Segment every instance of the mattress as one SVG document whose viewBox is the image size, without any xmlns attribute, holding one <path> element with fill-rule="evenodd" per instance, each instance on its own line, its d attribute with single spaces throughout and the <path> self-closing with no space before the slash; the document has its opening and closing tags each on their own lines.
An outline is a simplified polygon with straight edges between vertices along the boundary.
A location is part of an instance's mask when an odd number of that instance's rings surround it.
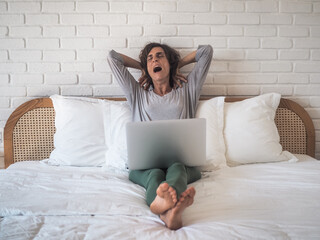
<svg viewBox="0 0 320 240">
<path fill-rule="evenodd" d="M 151 213 L 145 202 L 145 189 L 128 181 L 128 172 L 96 167 L 80 167 L 52 166 L 43 161 L 30 161 L 15 163 L 5 170 L 0 170 L 0 239 L 320 239 L 320 162 L 306 155 L 296 155 L 300 161 L 292 163 L 286 162 L 241 165 L 236 167 L 226 167 L 216 171 L 202 173 L 202 179 L 192 184 L 196 190 L 195 203 L 183 212 L 183 228 L 173 231 L 166 228 L 158 216 Z"/>
</svg>

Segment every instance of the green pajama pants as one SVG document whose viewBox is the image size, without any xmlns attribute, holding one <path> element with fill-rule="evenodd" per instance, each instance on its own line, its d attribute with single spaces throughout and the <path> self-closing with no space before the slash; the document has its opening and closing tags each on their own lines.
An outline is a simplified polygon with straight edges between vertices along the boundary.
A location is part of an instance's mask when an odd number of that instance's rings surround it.
<svg viewBox="0 0 320 240">
<path fill-rule="evenodd" d="M 145 188 L 146 190 L 146 201 L 149 207 L 151 203 L 152 203 L 156 196 L 156 191 L 158 187 L 162 182 L 166 182 L 172 187 L 176 190 L 178 199 L 180 194 L 184 192 L 187 188 L 187 184 L 191 183 L 200 179 L 201 175 L 200 171 L 196 168 L 192 167 L 188 167 L 183 164 L 179 162 L 175 162 L 167 169 L 158 169 L 138 170 L 134 170 L 130 171 L 129 178 L 131 181 Z"/>
</svg>

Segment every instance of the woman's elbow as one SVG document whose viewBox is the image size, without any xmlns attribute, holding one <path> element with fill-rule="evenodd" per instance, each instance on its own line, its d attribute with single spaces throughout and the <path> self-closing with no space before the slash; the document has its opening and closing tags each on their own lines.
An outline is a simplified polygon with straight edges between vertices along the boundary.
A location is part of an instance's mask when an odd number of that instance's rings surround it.
<svg viewBox="0 0 320 240">
<path fill-rule="evenodd" d="M 214 56 L 213 55 L 213 47 L 210 45 L 206 45 L 205 48 L 205 53 L 210 57 Z"/>
</svg>

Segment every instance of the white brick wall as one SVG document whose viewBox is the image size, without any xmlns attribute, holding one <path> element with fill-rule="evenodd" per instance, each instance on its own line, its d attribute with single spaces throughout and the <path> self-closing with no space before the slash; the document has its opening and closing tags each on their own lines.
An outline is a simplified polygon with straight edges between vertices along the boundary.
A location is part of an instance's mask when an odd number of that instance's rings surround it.
<svg viewBox="0 0 320 240">
<path fill-rule="evenodd" d="M 312 117 L 315 125 L 317 142 L 316 146 L 317 158 L 320 158 L 320 0 L 200 0 L 171 0 L 157 1 L 147 0 L 97 1 L 81 0 L 70 1 L 6 0 L 0 3 L 0 160 L 3 155 L 3 128 L 10 113 L 20 104 L 35 97 L 49 96 L 54 93 L 77 96 L 117 96 L 123 93 L 113 79 L 106 61 L 107 51 L 114 48 L 137 59 L 141 47 L 150 41 L 157 41 L 168 44 L 176 48 L 184 55 L 196 48 L 198 44 L 211 44 L 215 50 L 214 59 L 202 93 L 208 95 L 252 96 L 268 92 L 279 92 L 285 97 L 293 99 L 305 107 Z M 184 72 L 188 72 L 191 68 L 183 68 Z"/>
</svg>

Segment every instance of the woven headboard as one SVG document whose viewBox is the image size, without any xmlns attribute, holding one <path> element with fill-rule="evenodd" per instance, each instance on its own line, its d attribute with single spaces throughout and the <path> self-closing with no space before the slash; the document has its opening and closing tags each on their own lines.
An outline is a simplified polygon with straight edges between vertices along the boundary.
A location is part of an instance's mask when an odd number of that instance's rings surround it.
<svg viewBox="0 0 320 240">
<path fill-rule="evenodd" d="M 41 160 L 49 157 L 51 152 L 54 148 L 53 143 L 53 138 L 55 130 L 54 122 L 55 114 L 52 102 L 50 98 L 39 98 L 27 102 L 18 107 L 10 116 L 6 124 L 4 131 L 4 141 L 5 165 L 6 169 L 11 163 L 28 160 Z M 280 142 L 284 150 L 299 154 L 305 154 L 315 157 L 315 130 L 311 119 L 306 111 L 299 105 L 291 100 L 285 99 L 281 99 L 279 107 L 277 111 L 275 120 L 280 136 Z M 226 98 L 226 102 L 240 101 L 244 99 Z M 110 100 L 118 100 L 123 101 L 126 99 L 120 98 L 107 98 Z"/>
</svg>

